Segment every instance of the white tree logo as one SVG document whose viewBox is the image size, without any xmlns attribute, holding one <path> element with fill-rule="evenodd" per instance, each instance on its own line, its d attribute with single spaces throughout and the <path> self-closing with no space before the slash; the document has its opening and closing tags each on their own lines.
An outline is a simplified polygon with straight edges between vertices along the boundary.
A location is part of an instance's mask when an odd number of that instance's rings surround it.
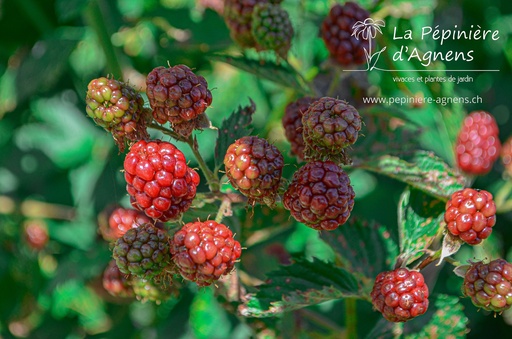
<svg viewBox="0 0 512 339">
<path fill-rule="evenodd" d="M 368 50 L 364 49 L 367 61 L 368 66 L 367 70 L 373 70 L 379 58 L 381 53 L 387 48 L 385 47 L 378 51 L 372 54 L 372 41 L 376 36 L 378 31 L 381 35 L 382 33 L 381 27 L 385 26 L 384 20 L 373 20 L 372 18 L 368 18 L 363 21 L 357 21 L 352 27 L 353 31 L 351 35 L 355 37 L 358 41 L 361 38 L 369 42 L 369 46 Z"/>
</svg>

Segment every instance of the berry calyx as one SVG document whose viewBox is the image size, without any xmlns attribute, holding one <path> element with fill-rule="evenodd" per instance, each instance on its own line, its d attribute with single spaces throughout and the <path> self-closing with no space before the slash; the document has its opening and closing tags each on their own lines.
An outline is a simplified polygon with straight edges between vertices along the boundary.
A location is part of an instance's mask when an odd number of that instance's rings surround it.
<svg viewBox="0 0 512 339">
<path fill-rule="evenodd" d="M 412 271 L 405 268 L 400 268 L 395 270 L 378 273 L 371 293 L 372 303 L 377 310 L 382 313 L 385 319 L 392 322 L 405 322 L 423 314 L 427 311 L 429 304 L 429 290 L 421 273 L 417 271 Z"/>
<path fill-rule="evenodd" d="M 239 242 L 234 240 L 232 231 L 223 224 L 211 220 L 203 222 L 199 221 L 186 224 L 177 232 L 173 236 L 170 249 L 173 260 L 183 278 L 194 282 L 200 286 L 207 286 L 218 280 L 221 276 L 229 274 L 233 270 L 235 263 L 241 255 L 241 247 Z"/>
<path fill-rule="evenodd" d="M 226 174 L 234 188 L 249 198 L 249 204 L 256 202 L 272 205 L 275 201 L 281 178 L 282 170 L 284 163 L 284 159 L 279 150 L 265 139 L 254 136 L 247 136 L 239 139 L 229 146 L 224 159 L 225 168 Z"/>
<path fill-rule="evenodd" d="M 328 97 L 323 97 L 310 105 L 308 109 L 304 112 L 302 117 L 303 131 L 303 136 L 306 147 L 305 152 L 306 158 L 310 158 L 315 160 L 319 160 L 324 158 L 345 164 L 349 164 L 350 160 L 343 149 L 355 143 L 358 137 L 362 122 L 359 113 L 355 108 L 344 101 Z"/>
<path fill-rule="evenodd" d="M 321 29 L 321 35 L 332 58 L 340 65 L 347 66 L 362 64 L 367 61 L 366 57 L 365 48 L 370 54 L 369 47 L 369 41 L 360 35 L 359 39 L 352 35 L 354 24 L 359 21 L 364 22 L 365 19 L 369 18 L 370 14 L 354 2 L 348 1 L 344 5 L 336 4 L 330 9 L 328 16 L 324 19 Z"/>
<path fill-rule="evenodd" d="M 444 217 L 448 231 L 454 236 L 471 245 L 477 245 L 492 234 L 492 228 L 495 224 L 496 220 L 496 208 L 492 194 L 484 190 L 477 190 L 469 188 L 454 192 L 449 200 L 446 204 L 446 209 Z"/>
<path fill-rule="evenodd" d="M 169 238 L 166 233 L 150 224 L 145 224 L 136 228 L 132 228 L 116 241 L 113 251 L 113 256 L 120 271 L 125 274 L 132 274 L 149 279 L 154 277 L 162 272 L 166 266 L 170 266 L 171 259 L 169 253 Z"/>
<path fill-rule="evenodd" d="M 204 77 L 197 75 L 186 65 L 177 65 L 168 68 L 161 66 L 154 69 L 149 73 L 146 79 L 146 92 L 153 112 L 153 116 L 156 121 L 162 124 L 169 122 L 175 131 L 186 138 L 191 134 L 193 129 L 200 128 L 202 124 L 201 116 L 212 103 L 212 96 L 207 83 Z"/>
<path fill-rule="evenodd" d="M 142 139 L 131 147 L 124 161 L 125 179 L 127 183 L 126 189 L 130 197 L 130 201 L 133 207 L 144 212 L 149 217 L 163 222 L 179 218 L 190 206 L 196 194 L 196 189 L 200 180 L 199 176 L 196 171 L 188 167 L 185 157 L 182 152 L 169 142 L 155 140 L 147 142 Z"/>
<path fill-rule="evenodd" d="M 133 88 L 125 83 L 112 79 L 102 77 L 97 79 L 93 79 L 88 85 L 86 97 L 86 111 L 89 117 L 93 119 L 95 123 L 111 133 L 120 151 L 124 152 L 126 142 L 139 140 L 149 138 L 146 127 L 146 123 L 150 114 L 149 110 L 143 107 L 144 101 L 141 95 Z"/>
<path fill-rule="evenodd" d="M 355 194 L 350 182 L 349 176 L 344 172 L 342 168 L 331 161 L 314 161 L 308 163 L 302 167 L 294 174 L 291 182 L 283 197 L 283 202 L 284 206 L 296 220 L 316 230 L 333 230 L 344 224 L 348 219 L 353 208 Z"/>
<path fill-rule="evenodd" d="M 269 3 L 258 3 L 254 8 L 252 15 L 252 34 L 256 42 L 258 50 L 272 50 L 285 59 L 291 46 L 291 41 L 293 37 L 294 31 L 287 11 L 280 7 L 282 6 Z"/>
<path fill-rule="evenodd" d="M 469 174 L 478 175 L 482 175 L 487 174 L 491 170 L 494 163 L 498 158 L 500 154 L 501 145 L 499 139 L 499 131 L 498 126 L 493 116 L 484 111 L 476 111 L 471 113 L 463 120 L 463 124 L 457 138 L 455 151 L 458 167 L 463 171 Z"/>
<path fill-rule="evenodd" d="M 465 275 L 462 290 L 464 295 L 471 298 L 473 304 L 478 307 L 486 310 L 500 313 L 510 308 L 512 304 L 512 264 L 502 259 L 497 259 L 485 264 L 482 262 L 472 263 Z"/>
<path fill-rule="evenodd" d="M 286 106 L 284 115 L 282 119 L 282 124 L 285 131 L 285 135 L 291 146 L 291 153 L 296 156 L 299 161 L 304 161 L 304 153 L 305 145 L 303 137 L 303 132 L 302 117 L 312 103 L 318 100 L 318 98 L 308 97 L 304 97 L 290 103 Z"/>
</svg>

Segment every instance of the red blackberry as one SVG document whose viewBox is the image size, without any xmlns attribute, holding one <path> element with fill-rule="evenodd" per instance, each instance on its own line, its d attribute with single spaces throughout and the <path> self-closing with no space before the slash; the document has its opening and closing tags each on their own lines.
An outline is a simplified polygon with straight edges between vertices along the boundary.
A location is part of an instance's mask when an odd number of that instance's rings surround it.
<svg viewBox="0 0 512 339">
<path fill-rule="evenodd" d="M 224 5 L 224 19 L 230 31 L 231 38 L 239 45 L 247 48 L 256 47 L 256 42 L 252 34 L 252 15 L 255 5 L 259 3 L 265 3 L 268 1 L 250 0 L 225 0 Z"/>
<path fill-rule="evenodd" d="M 323 97 L 310 105 L 308 109 L 304 112 L 302 117 L 303 131 L 303 136 L 306 147 L 305 152 L 306 158 L 310 158 L 316 160 L 326 158 L 348 164 L 350 162 L 343 149 L 356 142 L 361 126 L 361 118 L 358 112 L 355 108 L 344 101 L 328 97 Z"/>
<path fill-rule="evenodd" d="M 170 143 L 157 140 L 148 142 L 141 140 L 132 146 L 124 161 L 125 178 L 127 183 L 127 191 L 130 196 L 131 203 L 134 208 L 144 211 L 147 216 L 164 222 L 171 219 L 176 219 L 189 208 L 196 193 L 196 188 L 199 183 L 199 176 L 196 171 L 188 167 L 183 153 Z"/>
<path fill-rule="evenodd" d="M 263 202 L 269 205 L 273 204 L 279 187 L 284 161 L 283 157 L 277 148 L 266 140 L 255 136 L 247 136 L 237 140 L 237 141 L 229 146 L 224 159 L 226 174 L 233 186 L 250 199 L 248 203 Z"/>
<path fill-rule="evenodd" d="M 126 233 L 126 231 L 132 228 L 138 227 L 140 225 L 148 223 L 152 223 L 152 219 L 145 215 L 145 213 L 141 211 L 133 209 L 129 209 L 121 207 L 118 207 L 109 213 L 108 217 L 108 221 L 106 223 L 100 222 L 100 231 L 104 239 L 108 241 L 114 241 Z"/>
<path fill-rule="evenodd" d="M 344 66 L 356 65 L 366 63 L 366 58 L 365 49 L 369 52 L 369 41 L 363 38 L 357 39 L 352 35 L 353 31 L 353 27 L 356 22 L 360 21 L 364 22 L 371 14 L 355 3 L 348 1 L 344 5 L 336 4 L 330 9 L 329 15 L 323 21 L 321 29 L 321 35 L 332 58 L 338 63 Z"/>
<path fill-rule="evenodd" d="M 119 269 L 116 264 L 116 260 L 112 259 L 104 271 L 102 279 L 102 283 L 104 288 L 107 292 L 113 296 L 117 297 L 121 297 L 125 298 L 134 296 L 134 292 L 130 284 L 131 280 L 131 276 L 121 273 Z"/>
<path fill-rule="evenodd" d="M 308 109 L 310 105 L 318 99 L 310 97 L 304 97 L 288 104 L 285 109 L 285 113 L 282 119 L 282 123 L 285 130 L 285 135 L 291 146 L 291 153 L 296 156 L 299 161 L 304 161 L 304 150 L 305 146 L 303 136 L 303 132 L 302 117 L 304 112 Z"/>
<path fill-rule="evenodd" d="M 207 82 L 204 77 L 197 75 L 186 65 L 177 65 L 169 68 L 159 67 L 152 70 L 148 75 L 146 79 L 146 92 L 153 112 L 153 116 L 156 121 L 162 124 L 169 122 L 175 131 L 181 135 L 187 137 L 191 134 L 193 129 L 200 127 L 201 123 L 199 118 L 212 103 L 212 95 L 208 88 Z"/>
<path fill-rule="evenodd" d="M 502 162 L 504 166 L 504 169 L 508 176 L 512 176 L 512 137 L 511 135 L 503 144 L 501 150 L 501 154 L 500 154 Z"/>
<path fill-rule="evenodd" d="M 463 241 L 471 245 L 476 245 L 480 243 L 491 234 L 492 228 L 495 224 L 496 220 L 496 208 L 492 194 L 484 190 L 477 190 L 469 188 L 454 192 L 449 200 L 446 204 L 446 211 L 444 217 L 449 232 Z"/>
<path fill-rule="evenodd" d="M 254 8 L 252 16 L 252 34 L 257 44 L 256 48 L 259 50 L 273 50 L 281 57 L 286 58 L 291 45 L 291 41 L 293 37 L 294 31 L 287 11 L 280 7 L 282 6 L 269 3 L 258 3 Z"/>
<path fill-rule="evenodd" d="M 493 116 L 486 112 L 482 111 L 476 111 L 471 113 L 464 119 L 462 127 L 457 138 L 455 151 L 457 163 L 460 169 L 468 174 L 479 175 L 483 175 L 489 172 L 492 168 L 493 164 L 499 157 L 501 147 L 498 134 L 499 132 L 497 124 Z"/>
<path fill-rule="evenodd" d="M 464 281 L 462 288 L 463 294 L 471 298 L 473 304 L 478 307 L 487 310 L 501 313 L 505 310 L 509 309 L 512 304 L 512 264 L 502 259 L 496 259 L 487 264 L 481 262 L 473 263 L 465 274 Z"/>
<path fill-rule="evenodd" d="M 116 241 L 113 251 L 113 256 L 120 271 L 125 274 L 131 274 L 146 278 L 151 278 L 158 275 L 167 267 L 171 265 L 171 261 L 169 253 L 169 238 L 166 233 L 150 224 L 145 224 L 136 228 L 132 228 Z"/>
<path fill-rule="evenodd" d="M 233 238 L 233 233 L 225 225 L 212 221 L 201 222 L 199 221 L 185 224 L 182 229 L 175 233 L 171 242 L 171 246 L 170 250 L 172 254 L 174 263 L 176 264 L 181 274 L 185 279 L 196 282 L 198 286 L 207 286 L 215 282 L 223 275 L 229 274 L 232 270 L 236 261 L 241 256 L 241 248 L 240 243 Z"/>
<path fill-rule="evenodd" d="M 33 219 L 25 221 L 24 226 L 24 237 L 29 247 L 37 251 L 42 250 L 47 244 L 49 240 L 49 237 L 47 225 L 43 220 Z"/>
<path fill-rule="evenodd" d="M 150 115 L 150 111 L 143 107 L 144 101 L 141 95 L 134 89 L 127 84 L 113 79 L 102 78 L 94 79 L 88 84 L 88 89 L 86 97 L 86 111 L 89 117 L 93 119 L 95 123 L 111 133 L 121 152 L 124 152 L 126 142 L 139 140 L 149 138 L 146 127 L 146 121 Z"/>
<path fill-rule="evenodd" d="M 294 175 L 291 183 L 283 196 L 283 203 L 285 208 L 289 210 L 292 216 L 297 220 L 316 230 L 333 230 L 346 222 L 353 208 L 355 194 L 351 185 L 349 177 L 341 167 L 330 161 L 313 161 L 300 168 Z"/>
<path fill-rule="evenodd" d="M 372 302 L 374 306 L 388 321 L 395 322 L 405 322 L 423 314 L 427 311 L 429 304 L 429 291 L 422 274 L 417 271 L 411 271 L 406 268 L 400 268 L 392 271 L 381 272 L 376 278 L 371 294 Z"/>
</svg>

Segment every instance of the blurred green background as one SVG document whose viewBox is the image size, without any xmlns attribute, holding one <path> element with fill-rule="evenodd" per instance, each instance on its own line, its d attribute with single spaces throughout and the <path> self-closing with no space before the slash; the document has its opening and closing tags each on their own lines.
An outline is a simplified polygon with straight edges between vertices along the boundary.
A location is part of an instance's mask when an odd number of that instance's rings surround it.
<svg viewBox="0 0 512 339">
<path fill-rule="evenodd" d="M 284 173 L 289 179 L 299 164 L 289 154 L 289 145 L 284 138 L 281 121 L 285 105 L 302 93 L 211 58 L 216 53 L 236 55 L 240 51 L 232 42 L 221 15 L 222 1 L 208 0 L 0 0 L 0 337 L 59 338 L 249 338 L 256 321 L 242 320 L 224 308 L 212 289 L 184 288 L 180 298 L 160 304 L 119 301 L 110 297 L 101 287 L 101 275 L 110 258 L 109 245 L 97 233 L 97 215 L 109 205 L 116 203 L 129 207 L 122 174 L 123 154 L 119 154 L 111 137 L 86 117 L 84 100 L 88 81 L 106 75 L 124 79 L 137 89 L 144 89 L 145 75 L 157 66 L 185 63 L 206 78 L 213 93 L 213 106 L 206 112 L 216 127 L 240 105 L 248 105 L 250 97 L 258 106 L 253 121 L 253 133 L 268 138 L 282 150 L 288 164 Z M 393 27 L 419 30 L 423 25 L 462 26 L 476 25 L 501 31 L 499 41 L 452 41 L 438 48 L 426 41 L 409 41 L 409 45 L 440 50 L 475 50 L 471 69 L 497 69 L 501 72 L 472 72 L 473 82 L 459 85 L 411 84 L 403 88 L 392 81 L 392 75 L 384 72 L 369 72 L 365 91 L 386 97 L 421 93 L 425 96 L 482 96 L 483 103 L 471 105 L 427 105 L 417 108 L 407 106 L 375 108 L 396 111 L 423 131 L 416 147 L 433 151 L 450 164 L 454 164 L 452 147 L 458 124 L 466 112 L 479 109 L 489 111 L 498 121 L 502 142 L 511 135 L 512 80 L 512 3 L 508 0 L 419 0 L 359 1 L 364 8 L 375 8 L 386 20 L 385 36 L 390 37 Z M 290 252 L 305 252 L 307 256 L 328 259 L 333 255 L 312 230 L 291 220 L 282 208 L 271 211 L 257 206 L 253 215 L 242 209 L 228 220 L 241 229 L 241 237 L 249 244 L 257 230 L 267 236 L 243 252 L 241 266 L 256 279 L 264 280 L 267 273 L 286 261 L 285 249 Z M 296 31 L 288 61 L 306 78 L 322 88 L 331 75 L 325 67 L 327 52 L 318 34 L 318 27 L 334 1 L 320 0 L 284 0 L 283 7 L 289 11 Z M 377 221 L 387 226 L 396 239 L 397 205 L 405 185 L 390 178 L 358 169 L 349 174 L 357 196 L 353 215 Z M 334 339 L 344 323 L 343 301 L 334 301 L 286 315 L 281 321 L 284 337 L 325 337 L 318 333 L 330 333 Z M 504 211 L 499 216 L 494 234 L 483 246 L 462 249 L 456 256 L 462 261 L 475 257 L 512 259 L 511 212 Z M 512 323 L 512 312 L 496 317 L 476 310 L 466 298 L 460 300 L 470 321 L 468 338 L 509 334 Z M 430 290 L 460 296 L 461 279 L 452 274 L 449 266 L 443 266 L 431 273 Z M 476 179 L 472 186 L 498 193 L 506 184 L 499 162 L 490 174 Z M 213 167 L 216 130 L 206 130 L 196 133 L 204 159 Z M 48 231 L 49 240 L 42 249 L 34 249 L 26 235 L 31 224 Z M 370 303 L 358 302 L 361 318 L 377 322 L 381 316 L 371 310 Z M 358 104 L 358 92 L 349 85 L 358 79 L 349 79 L 343 85 L 349 101 Z M 389 64 L 383 59 L 380 67 L 423 69 L 419 62 Z M 466 69 L 465 62 L 451 62 L 449 66 L 437 61 L 431 69 Z M 177 143 L 194 167 L 195 161 L 186 145 Z M 370 330 L 360 321 L 360 334 L 364 335 Z M 170 139 L 152 130 L 152 138 Z M 205 210 L 198 215 L 214 214 L 215 210 Z M 391 51 L 394 42 L 384 41 Z"/>
</svg>

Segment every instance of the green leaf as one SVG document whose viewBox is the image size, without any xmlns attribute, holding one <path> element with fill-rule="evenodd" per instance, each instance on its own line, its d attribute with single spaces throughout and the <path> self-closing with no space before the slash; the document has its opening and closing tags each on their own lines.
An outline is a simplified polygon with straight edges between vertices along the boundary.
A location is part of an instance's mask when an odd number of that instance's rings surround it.
<svg viewBox="0 0 512 339">
<path fill-rule="evenodd" d="M 435 197 L 442 200 L 446 200 L 456 191 L 465 187 L 465 178 L 447 165 L 443 160 L 431 152 L 420 150 L 415 152 L 411 156 L 400 158 L 396 156 L 384 155 L 359 164 L 355 164 L 355 166 L 394 178 Z"/>
<path fill-rule="evenodd" d="M 367 222 L 358 218 L 352 217 L 347 224 L 340 227 L 333 231 L 327 232 L 321 232 L 321 238 L 329 244 L 334 250 L 346 269 L 352 272 L 358 272 L 364 277 L 367 284 L 372 286 L 374 279 L 378 273 L 391 269 L 398 252 L 397 246 L 390 236 L 389 232 L 385 227 L 373 222 Z"/>
<path fill-rule="evenodd" d="M 87 0 L 57 0 L 55 3 L 55 9 L 57 14 L 60 21 L 66 21 L 78 17 L 89 1 Z"/>
<path fill-rule="evenodd" d="M 351 273 L 344 269 L 314 258 L 312 262 L 304 259 L 297 259 L 291 266 L 283 266 L 280 270 L 269 273 L 269 278 L 265 284 L 259 286 L 259 291 L 254 295 L 247 295 L 247 302 L 239 306 L 239 313 L 247 317 L 269 317 L 276 316 L 284 312 L 291 311 L 331 300 L 349 297 L 362 297 L 360 283 Z"/>
<path fill-rule="evenodd" d="M 63 73 L 67 65 L 68 58 L 78 41 L 71 39 L 51 39 L 37 42 L 32 48 L 31 53 L 21 62 L 16 79 L 16 89 L 18 101 L 21 102 L 42 89 L 49 89 L 55 84 Z"/>
<path fill-rule="evenodd" d="M 377 108 L 370 110 L 360 111 L 364 123 L 358 139 L 350 153 L 355 164 L 362 162 L 369 158 L 373 159 L 380 155 L 400 154 L 417 149 L 419 144 L 417 140 L 420 130 L 415 124 L 406 122 L 406 126 L 392 127 L 390 122 L 394 117 L 396 121 L 403 121 L 403 114 L 398 114 L 399 110 L 394 110 L 382 108 Z"/>
<path fill-rule="evenodd" d="M 190 307 L 190 324 L 195 338 L 200 339 L 205 339 L 228 338 L 231 331 L 231 326 L 225 312 L 216 300 L 211 288 L 202 290 L 201 293 L 197 293 Z"/>
<path fill-rule="evenodd" d="M 92 159 L 94 147 L 105 148 L 110 139 L 107 133 L 98 128 L 94 127 L 86 117 L 84 109 L 83 113 L 64 95 L 46 99 L 35 100 L 31 104 L 31 109 L 35 118 L 40 121 L 23 125 L 16 131 L 15 138 L 17 144 L 22 150 L 39 149 L 43 152 L 60 168 L 74 168 Z"/>
<path fill-rule="evenodd" d="M 262 58 L 258 55 L 255 59 L 247 56 L 248 55 L 238 56 L 215 54 L 210 57 L 211 60 L 227 63 L 242 70 L 255 75 L 260 78 L 266 79 L 276 83 L 293 89 L 304 94 L 312 94 L 305 82 L 299 73 L 289 65 L 282 63 L 277 63 L 276 61 Z"/>
<path fill-rule="evenodd" d="M 215 158 L 216 168 L 220 168 L 223 163 L 224 157 L 229 146 L 236 140 L 247 135 L 252 131 L 248 127 L 252 120 L 252 115 L 255 113 L 256 109 L 255 103 L 249 97 L 250 105 L 243 107 L 239 106 L 238 110 L 233 112 L 228 118 L 223 120 L 221 127 L 218 131 L 218 137 L 215 149 Z"/>
<path fill-rule="evenodd" d="M 83 283 L 75 280 L 69 280 L 55 288 L 52 298 L 52 312 L 55 317 L 60 318 L 70 314 L 77 314 L 80 322 L 84 329 L 90 333 L 97 333 L 102 332 L 109 328 L 110 324 L 110 320 L 106 312 L 105 305 L 102 299 L 90 289 L 84 286 Z"/>
<path fill-rule="evenodd" d="M 401 197 L 399 205 L 399 218 L 398 222 L 399 226 L 400 253 L 401 257 L 409 263 L 420 257 L 423 253 L 420 252 L 427 248 L 433 241 L 440 228 L 440 224 L 443 220 L 445 208 L 445 203 L 426 194 L 418 190 L 407 187 Z"/>
<path fill-rule="evenodd" d="M 408 339 L 435 338 L 442 334 L 442 338 L 451 338 L 455 339 L 460 338 L 465 338 L 468 331 L 467 327 L 468 323 L 468 319 L 465 315 L 459 297 L 441 294 L 436 297 L 434 304 L 436 310 L 429 322 L 420 332 L 408 335 L 404 338 Z"/>
</svg>

